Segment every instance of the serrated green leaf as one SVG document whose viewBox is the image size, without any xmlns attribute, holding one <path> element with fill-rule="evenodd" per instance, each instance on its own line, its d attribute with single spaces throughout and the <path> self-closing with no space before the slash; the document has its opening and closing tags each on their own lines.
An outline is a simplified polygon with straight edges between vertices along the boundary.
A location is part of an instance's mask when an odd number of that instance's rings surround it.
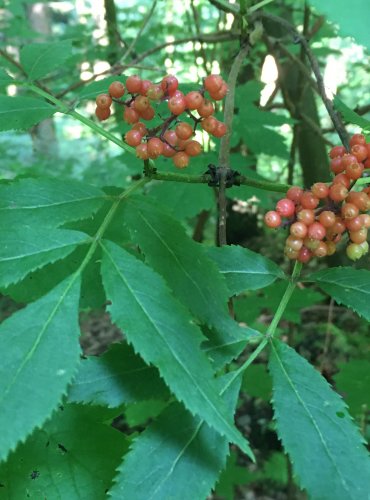
<svg viewBox="0 0 370 500">
<path fill-rule="evenodd" d="M 227 310 L 227 304 L 229 292 L 222 276 L 218 271 L 216 265 L 207 256 L 202 246 L 196 243 L 188 237 L 179 222 L 143 197 L 137 197 L 128 201 L 124 214 L 125 220 L 129 226 L 132 238 L 140 247 L 145 255 L 146 261 L 165 278 L 175 294 L 191 311 L 199 320 L 213 328 L 215 332 L 207 351 L 218 364 L 222 364 L 239 354 L 249 339 L 259 334 L 250 328 L 242 328 L 229 317 Z"/>
<path fill-rule="evenodd" d="M 370 361 L 357 359 L 353 359 L 347 363 L 343 363 L 339 365 L 340 370 L 334 377 L 337 389 L 342 395 L 346 402 L 349 406 L 350 410 L 353 415 L 361 415 L 364 411 L 364 405 L 370 408 L 370 393 L 369 389 L 370 385 Z"/>
<path fill-rule="evenodd" d="M 112 427 L 101 423 L 100 414 L 95 409 L 82 407 L 75 405 L 66 405 L 55 413 L 52 418 L 41 430 L 37 430 L 9 456 L 8 461 L 0 467 L 0 479 L 2 499 L 17 500 L 28 498 L 38 500 L 45 498 L 56 500 L 71 499 L 69 500 L 85 499 L 96 500 L 105 498 L 105 492 L 110 486 L 114 472 L 122 455 L 128 447 L 123 434 Z"/>
<path fill-rule="evenodd" d="M 190 411 L 204 418 L 211 426 L 237 444 L 251 457 L 251 452 L 248 445 L 233 425 L 223 402 L 218 394 L 213 372 L 206 356 L 200 349 L 202 338 L 200 331 L 191 320 L 186 311 L 172 296 L 163 279 L 147 266 L 116 245 L 110 242 L 104 242 L 102 268 L 103 283 L 108 297 L 112 302 L 109 308 L 113 321 L 124 331 L 128 340 L 147 363 L 151 363 L 158 368 L 164 380 L 179 400 L 183 402 Z"/>
<path fill-rule="evenodd" d="M 246 248 L 238 246 L 225 246 L 221 247 L 210 247 L 206 248 L 207 253 L 217 265 L 221 273 L 225 278 L 231 295 L 236 295 L 246 290 L 253 290 L 265 287 L 273 283 L 276 279 L 285 277 L 283 271 L 272 261 Z"/>
<path fill-rule="evenodd" d="M 149 419 L 153 420 L 160 415 L 164 409 L 168 406 L 168 401 L 152 399 L 151 400 L 139 401 L 125 406 L 125 421 L 130 427 L 141 426 L 146 426 Z"/>
<path fill-rule="evenodd" d="M 3 294 L 8 296 L 17 302 L 22 303 L 28 303 L 36 301 L 45 295 L 54 288 L 62 281 L 76 271 L 86 255 L 87 249 L 83 246 L 78 246 L 72 253 L 68 255 L 62 260 L 44 266 L 28 274 L 24 279 L 17 283 L 9 286 L 1 290 Z"/>
<path fill-rule="evenodd" d="M 0 287 L 5 287 L 11 284 L 16 283 L 22 279 L 29 273 L 47 264 L 63 258 L 68 255 L 80 244 L 87 243 L 90 239 L 86 234 L 76 231 L 72 231 L 60 229 L 54 229 L 41 226 L 14 226 L 4 225 L 0 218 Z"/>
<path fill-rule="evenodd" d="M 269 368 L 273 378 L 273 404 L 278 434 L 293 464 L 293 468 L 301 486 L 306 489 L 311 498 L 345 500 L 367 498 L 370 490 L 370 460 L 361 436 L 347 412 L 344 402 L 330 387 L 324 378 L 303 358 L 290 347 L 279 341 L 272 341 Z"/>
<path fill-rule="evenodd" d="M 335 95 L 333 102 L 335 107 L 341 114 L 346 121 L 352 124 L 358 125 L 360 127 L 364 129 L 369 129 L 370 125 L 370 121 L 366 119 L 359 115 L 351 109 L 342 101 Z"/>
<path fill-rule="evenodd" d="M 196 216 L 203 210 L 211 210 L 214 206 L 214 195 L 210 189 L 205 189 L 204 185 L 178 183 L 175 190 L 171 182 L 156 183 L 150 187 L 149 196 L 153 199 L 155 204 L 165 205 L 169 213 L 178 219 L 184 219 Z"/>
<path fill-rule="evenodd" d="M 71 56 L 72 44 L 70 40 L 61 41 L 50 43 L 33 43 L 25 45 L 20 52 L 20 61 L 30 80 L 37 80 L 45 76 L 59 67 L 62 67 L 66 59 Z"/>
<path fill-rule="evenodd" d="M 10 226 L 14 224 L 26 223 L 30 225 L 36 223 L 46 225 L 57 226 L 68 221 L 82 220 L 90 216 L 99 209 L 107 198 L 103 191 L 87 184 L 72 180 L 23 178 L 10 183 L 0 184 L 0 224 Z"/>
<path fill-rule="evenodd" d="M 78 366 L 80 357 L 78 314 L 78 305 L 80 282 L 76 275 L 64 281 L 44 297 L 15 313 L 0 325 L 0 344 L 2 355 L 0 367 L 0 426 L 7 431 L 0 434 L 0 460 L 4 459 L 15 446 L 29 435 L 35 427 L 41 426 L 50 415 L 60 401 Z"/>
<path fill-rule="evenodd" d="M 54 106 L 41 99 L 26 97 L 13 97 L 0 95 L 0 131 L 13 130 L 26 130 L 43 120 L 52 116 L 52 115 L 59 110 Z"/>
<path fill-rule="evenodd" d="M 160 378 L 156 368 L 146 365 L 140 357 L 133 351 L 132 347 L 126 344 L 113 345 L 109 351 L 100 357 L 90 357 L 86 360 L 81 362 L 80 368 L 69 390 L 68 397 L 69 402 L 80 402 L 86 404 L 104 405 L 111 408 L 138 401 L 159 398 L 167 399 L 169 395 L 168 389 Z"/>
<path fill-rule="evenodd" d="M 177 499 L 190 500 L 206 498 L 225 465 L 229 449 L 227 440 L 216 432 L 198 417 L 194 417 L 180 404 L 176 402 L 167 408 L 154 423 L 149 426 L 134 442 L 122 465 L 118 468 L 118 474 L 115 479 L 115 484 L 109 493 L 112 499 L 151 500 Z M 240 385 L 240 378 L 233 382 L 223 396 L 231 415 L 235 408 Z M 218 381 L 221 387 L 226 385 L 232 375 L 228 374 Z"/>
<path fill-rule="evenodd" d="M 1 86 L 10 84 L 11 82 L 12 84 L 13 79 L 4 69 L 0 68 L 0 84 Z"/>
<path fill-rule="evenodd" d="M 357 43 L 365 45 L 368 48 L 370 48 L 370 43 L 368 29 L 367 16 L 363 14 L 368 11 L 367 10 L 369 6 L 367 0 L 354 0 L 350 2 L 347 0 L 327 0 L 324 2 L 321 0 L 309 0 L 309 2 L 319 13 L 327 16 L 327 20 L 339 24 L 340 32 L 344 35 L 353 36 Z"/>
<path fill-rule="evenodd" d="M 352 309 L 368 321 L 370 321 L 370 271 L 363 269 L 355 269 L 347 267 L 340 267 L 322 270 L 312 274 L 309 278 L 315 281 L 320 287 L 323 290 L 333 298 L 337 303 L 342 304 Z"/>
</svg>

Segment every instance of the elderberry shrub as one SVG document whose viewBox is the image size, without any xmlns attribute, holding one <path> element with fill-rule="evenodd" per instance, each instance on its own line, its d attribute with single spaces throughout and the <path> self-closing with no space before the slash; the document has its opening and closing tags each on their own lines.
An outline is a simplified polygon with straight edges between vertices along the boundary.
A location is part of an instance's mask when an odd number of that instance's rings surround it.
<svg viewBox="0 0 370 500">
<path fill-rule="evenodd" d="M 346 241 L 346 254 L 352 260 L 357 260 L 366 254 L 370 249 L 367 240 L 370 218 L 370 187 L 366 186 L 358 191 L 354 190 L 356 180 L 363 176 L 364 171 L 370 168 L 370 145 L 362 134 L 354 134 L 350 140 L 350 153 L 342 146 L 335 146 L 329 151 L 331 172 L 335 175 L 331 183 L 316 182 L 309 190 L 305 191 L 297 186 L 291 187 L 287 192 L 285 197 L 277 202 L 276 209 L 266 213 L 264 218 L 266 226 L 273 228 L 288 226 L 290 233 L 286 241 L 285 254 L 288 258 L 306 263 L 313 257 L 324 257 L 336 252 L 337 246 L 340 241 Z"/>
<path fill-rule="evenodd" d="M 213 116 L 215 109 L 213 102 L 221 100 L 226 96 L 228 87 L 220 75 L 209 75 L 204 79 L 203 87 L 185 94 L 179 90 L 179 81 L 174 75 L 166 75 L 159 84 L 148 80 L 142 80 L 138 75 L 128 76 L 125 84 L 118 81 L 111 83 L 108 89 L 108 94 L 101 94 L 97 96 L 95 114 L 100 121 L 108 119 L 111 113 L 110 107 L 113 101 L 121 103 L 124 107 L 123 120 L 132 127 L 125 135 L 125 140 L 128 145 L 135 147 L 137 157 L 143 160 L 155 159 L 161 156 L 172 158 L 175 167 L 181 169 L 187 167 L 191 157 L 201 155 L 202 149 L 201 143 L 193 139 L 197 125 L 214 137 L 221 138 L 227 131 L 226 125 L 218 120 Z M 166 100 L 170 115 L 162 120 L 161 125 L 149 129 L 143 121 L 151 121 L 156 115 L 155 104 Z M 192 120 L 192 124 L 183 120 L 182 115 Z M 127 90 L 128 96 L 126 100 L 122 99 Z"/>
</svg>

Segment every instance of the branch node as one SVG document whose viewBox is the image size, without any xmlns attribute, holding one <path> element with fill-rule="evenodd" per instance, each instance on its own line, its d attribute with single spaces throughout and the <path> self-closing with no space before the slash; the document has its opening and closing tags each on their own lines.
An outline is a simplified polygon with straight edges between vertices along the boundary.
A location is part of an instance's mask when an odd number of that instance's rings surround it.
<svg viewBox="0 0 370 500">
<path fill-rule="evenodd" d="M 229 188 L 235 185 L 240 186 L 240 178 L 241 174 L 238 172 L 227 167 L 228 168 L 221 167 L 217 167 L 213 164 L 209 164 L 207 171 L 203 174 L 211 177 L 208 182 L 208 186 L 213 187 L 220 187 L 221 180 L 223 171 L 225 174 L 225 188 Z"/>
</svg>

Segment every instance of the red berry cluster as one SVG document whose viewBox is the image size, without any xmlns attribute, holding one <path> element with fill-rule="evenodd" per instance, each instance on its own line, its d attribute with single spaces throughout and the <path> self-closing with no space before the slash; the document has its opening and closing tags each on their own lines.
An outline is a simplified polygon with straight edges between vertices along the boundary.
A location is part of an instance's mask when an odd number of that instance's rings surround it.
<svg viewBox="0 0 370 500">
<path fill-rule="evenodd" d="M 198 124 L 207 132 L 215 137 L 220 138 L 226 133 L 227 129 L 225 124 L 219 121 L 213 116 L 215 109 L 211 99 L 215 101 L 222 100 L 226 95 L 228 87 L 220 75 L 210 75 L 205 78 L 203 86 L 200 90 L 185 94 L 178 89 L 179 83 L 176 77 L 169 75 L 165 76 L 159 84 L 153 82 L 149 80 L 142 80 L 137 74 L 127 78 L 125 85 L 118 81 L 113 82 L 109 87 L 108 94 L 100 94 L 96 99 L 97 107 L 95 113 L 99 120 L 106 120 L 111 115 L 110 107 L 113 101 L 120 103 L 125 107 L 123 115 L 124 121 L 132 126 L 125 136 L 126 143 L 136 148 L 136 156 L 143 160 L 155 159 L 160 156 L 171 157 L 174 164 L 177 168 L 185 168 L 189 163 L 190 157 L 199 155 L 202 151 L 202 145 L 197 141 L 192 139 Z M 151 121 L 155 116 L 155 110 L 152 104 L 166 100 L 170 114 L 160 125 L 150 129 L 140 120 Z M 184 112 L 193 123 L 179 120 Z M 126 101 L 120 100 L 126 91 L 130 96 Z M 204 98 L 207 91 L 210 99 Z"/>
<path fill-rule="evenodd" d="M 268 227 L 275 228 L 283 225 L 289 227 L 290 234 L 286 240 L 285 255 L 290 259 L 295 259 L 304 263 L 308 262 L 313 256 L 322 257 L 333 254 L 339 241 L 348 236 L 346 251 L 348 257 L 352 260 L 357 260 L 368 252 L 367 234 L 370 227 L 370 215 L 366 213 L 370 210 L 370 187 L 366 187 L 359 191 L 352 190 L 356 180 L 362 176 L 365 169 L 370 169 L 370 143 L 366 143 L 365 137 L 360 134 L 354 134 L 350 141 L 350 153 L 342 146 L 334 146 L 329 153 L 331 159 L 330 166 L 335 176 L 330 184 L 319 182 L 314 184 L 311 189 L 305 191 L 296 185 L 287 190 L 286 197 L 277 202 L 276 211 L 270 211 L 265 214 L 265 223 Z M 286 217 L 286 221 L 281 220 Z"/>
</svg>

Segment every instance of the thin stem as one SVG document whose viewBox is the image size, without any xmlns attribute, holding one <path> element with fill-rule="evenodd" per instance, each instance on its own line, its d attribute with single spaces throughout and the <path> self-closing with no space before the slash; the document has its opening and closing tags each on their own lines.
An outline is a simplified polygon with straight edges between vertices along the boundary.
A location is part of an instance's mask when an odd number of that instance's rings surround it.
<svg viewBox="0 0 370 500">
<path fill-rule="evenodd" d="M 266 333 L 266 338 L 270 339 L 274 336 L 276 329 L 287 306 L 296 286 L 298 278 L 300 274 L 302 267 L 302 263 L 296 261 L 293 270 L 291 278 L 280 302 L 277 310 L 272 320 Z"/>
<path fill-rule="evenodd" d="M 224 121 L 227 128 L 226 134 L 222 137 L 220 145 L 219 164 L 222 167 L 229 167 L 230 143 L 232 124 L 234 114 L 235 90 L 237 79 L 240 69 L 249 51 L 249 45 L 246 45 L 242 47 L 237 56 L 234 60 L 230 71 L 227 83 L 228 87 L 228 92 L 226 96 L 224 107 Z"/>
<path fill-rule="evenodd" d="M 248 13 L 251 14 L 257 10 L 274 1 L 275 0 L 263 0 L 258 3 L 252 6 L 248 9 Z"/>
<path fill-rule="evenodd" d="M 117 137 L 111 133 L 100 126 L 90 119 L 82 115 L 76 111 L 71 109 L 64 103 L 56 97 L 35 85 L 33 84 L 25 83 L 21 85 L 26 87 L 35 93 L 43 97 L 54 104 L 58 109 L 62 113 L 69 115 L 82 123 L 94 131 L 98 134 L 104 137 L 131 154 L 135 156 L 135 149 L 128 145 Z M 150 159 L 150 166 L 154 169 L 154 162 Z"/>
<path fill-rule="evenodd" d="M 310 63 L 311 67 L 316 79 L 320 95 L 340 139 L 345 148 L 349 151 L 349 146 L 348 135 L 340 117 L 335 110 L 332 102 L 327 96 L 323 79 L 320 70 L 318 62 L 312 51 L 306 38 L 296 30 L 296 28 L 284 19 L 279 17 L 262 11 L 257 11 L 254 16 L 255 19 L 262 18 L 279 24 L 283 27 L 300 43 L 304 50 Z"/>
<path fill-rule="evenodd" d="M 227 128 L 227 132 L 221 139 L 219 158 L 220 183 L 218 199 L 218 240 L 219 246 L 227 245 L 226 230 L 227 204 L 225 183 L 227 171 L 230 161 L 230 144 L 231 130 L 234 113 L 235 89 L 238 75 L 243 62 L 249 50 L 249 46 L 247 44 L 242 47 L 237 56 L 234 60 L 230 71 L 227 83 L 228 85 L 228 92 L 225 100 L 224 111 L 224 121 Z"/>
<path fill-rule="evenodd" d="M 255 349 L 248 358 L 238 369 L 233 372 L 233 376 L 229 379 L 228 383 L 224 386 L 222 390 L 221 395 L 226 391 L 239 375 L 243 373 L 252 363 L 258 356 L 266 346 L 268 342 L 267 338 L 263 338 Z"/>
<path fill-rule="evenodd" d="M 24 82 L 20 84 L 54 104 L 60 112 L 71 116 L 99 134 L 117 145 L 131 154 L 135 155 L 135 150 L 111 133 L 100 126 L 90 119 L 71 109 L 62 101 L 48 92 L 31 83 Z M 149 175 L 151 179 L 189 183 L 208 183 L 210 179 L 208 175 L 195 176 L 172 173 L 160 172 L 153 172 Z M 246 185 L 269 191 L 278 192 L 286 192 L 290 186 L 286 184 L 280 184 L 267 181 L 261 181 L 249 178 L 241 175 L 238 179 L 238 183 L 242 185 Z M 149 159 L 149 165 L 153 170 L 155 167 L 155 163 Z"/>
<path fill-rule="evenodd" d="M 190 183 L 208 183 L 210 180 L 210 176 L 206 174 L 200 175 L 199 176 L 193 175 L 180 174 L 169 172 L 160 172 L 156 171 L 155 173 L 151 174 L 151 178 L 158 180 L 179 182 Z M 291 186 L 287 184 L 280 184 L 267 181 L 261 181 L 244 176 L 237 177 L 238 184 L 242 185 L 246 185 L 273 192 L 281 192 L 285 193 Z"/>
<path fill-rule="evenodd" d="M 184 44 L 189 42 L 212 43 L 216 43 L 234 40 L 238 39 L 240 35 L 238 32 L 233 33 L 226 31 L 221 31 L 219 32 L 202 34 L 198 35 L 181 38 L 173 41 L 163 43 L 149 49 L 145 52 L 139 55 L 132 63 L 136 64 L 147 58 L 149 56 L 156 52 L 160 51 L 169 46 L 174 46 Z"/>
<path fill-rule="evenodd" d="M 163 43 L 154 47 L 139 55 L 131 62 L 126 64 L 122 64 L 118 63 L 108 69 L 93 75 L 88 80 L 81 80 L 72 84 L 57 94 L 57 97 L 62 97 L 70 92 L 78 89 L 94 81 L 97 77 L 112 74 L 120 74 L 128 68 L 132 68 L 139 67 L 138 64 L 152 54 L 160 51 L 169 46 L 174 46 L 183 44 L 194 41 L 198 41 L 202 43 L 216 43 L 229 41 L 238 39 L 239 35 L 238 33 L 232 33 L 224 31 L 219 31 L 219 32 L 196 35 L 197 36 L 186 37 L 172 41 Z"/>
<path fill-rule="evenodd" d="M 127 49 L 125 53 L 121 59 L 121 62 L 124 62 L 131 53 L 135 46 L 137 42 L 140 38 L 142 34 L 150 20 L 153 14 L 157 4 L 157 0 L 153 0 L 152 6 L 150 10 L 149 10 L 142 23 L 140 29 L 139 29 L 135 38 L 131 43 Z"/>
<path fill-rule="evenodd" d="M 89 262 L 95 251 L 98 245 L 109 225 L 113 217 L 121 202 L 131 194 L 138 189 L 143 186 L 149 179 L 143 178 L 131 185 L 129 188 L 122 192 L 112 205 L 110 209 L 106 215 L 103 221 L 93 239 L 92 243 L 84 259 L 76 272 L 78 274 L 82 272 Z"/>
</svg>

